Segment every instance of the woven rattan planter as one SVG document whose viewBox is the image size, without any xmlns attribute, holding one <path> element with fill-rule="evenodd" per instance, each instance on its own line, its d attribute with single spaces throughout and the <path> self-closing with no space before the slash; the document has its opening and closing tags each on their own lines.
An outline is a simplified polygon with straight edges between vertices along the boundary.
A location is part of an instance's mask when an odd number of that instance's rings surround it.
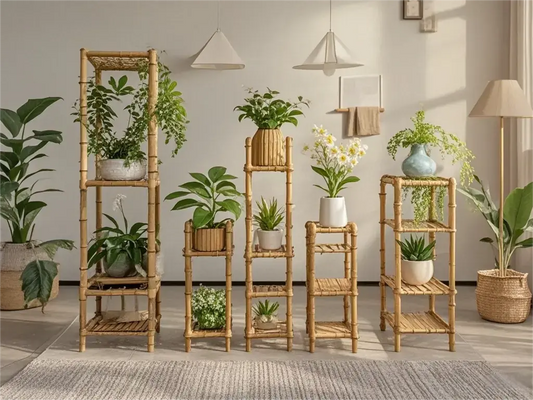
<svg viewBox="0 0 533 400">
<path fill-rule="evenodd" d="M 520 323 L 525 321 L 529 315 L 531 308 L 531 301 L 532 295 L 528 287 L 527 278 L 528 274 L 508 269 L 505 277 L 500 276 L 497 269 L 478 271 L 478 280 L 476 292 L 477 308 L 480 315 L 483 319 L 500 323 Z"/>
<path fill-rule="evenodd" d="M 253 138 L 251 148 L 252 154 L 252 158 L 251 162 L 253 166 L 281 166 L 285 165 L 284 154 L 284 140 L 281 131 L 278 129 L 258 129 Z"/>
<path fill-rule="evenodd" d="M 27 264 L 36 259 L 49 260 L 46 252 L 38 247 L 32 249 L 30 244 L 2 243 L 0 247 L 1 260 L 0 271 L 0 310 L 19 310 L 24 309 L 24 294 L 22 290 L 22 283 L 20 279 L 21 275 Z M 59 275 L 54 279 L 50 299 L 51 300 L 58 296 L 59 288 Z M 27 308 L 33 308 L 41 306 L 40 301 L 34 300 L 29 304 Z"/>
<path fill-rule="evenodd" d="M 213 229 L 196 229 L 193 234 L 193 249 L 199 251 L 222 251 L 225 247 L 225 228 L 215 228 Z"/>
</svg>

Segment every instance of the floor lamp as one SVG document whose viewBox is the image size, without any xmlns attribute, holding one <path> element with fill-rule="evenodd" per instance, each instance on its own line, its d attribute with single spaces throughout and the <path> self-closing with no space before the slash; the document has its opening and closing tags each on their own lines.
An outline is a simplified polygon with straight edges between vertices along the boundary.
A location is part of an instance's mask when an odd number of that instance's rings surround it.
<svg viewBox="0 0 533 400">
<path fill-rule="evenodd" d="M 501 277 L 506 275 L 506 270 L 503 264 L 503 237 L 504 217 L 503 213 L 504 207 L 504 118 L 533 118 L 533 110 L 520 86 L 516 80 L 495 80 L 488 83 L 483 93 L 469 115 L 471 117 L 500 117 L 500 197 L 499 220 L 498 264 Z"/>
</svg>

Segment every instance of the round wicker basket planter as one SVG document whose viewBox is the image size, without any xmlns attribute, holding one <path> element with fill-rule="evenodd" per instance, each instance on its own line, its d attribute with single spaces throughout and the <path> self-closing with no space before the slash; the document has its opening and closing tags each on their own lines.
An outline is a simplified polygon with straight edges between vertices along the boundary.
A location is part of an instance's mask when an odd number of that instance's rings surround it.
<svg viewBox="0 0 533 400">
<path fill-rule="evenodd" d="M 476 291 L 477 308 L 480 315 L 483 319 L 494 322 L 503 323 L 520 323 L 525 321 L 529 315 L 531 310 L 531 301 L 532 295 L 527 282 L 528 273 L 521 273 L 507 268 L 507 275 L 503 277 L 499 275 L 499 269 L 478 271 L 478 281 Z"/>
<path fill-rule="evenodd" d="M 282 132 L 278 129 L 263 129 L 259 128 L 256 132 L 252 139 L 251 148 L 252 154 L 252 158 L 251 162 L 253 166 L 281 166 L 285 165 L 284 154 L 284 142 Z"/>
<path fill-rule="evenodd" d="M 21 275 L 27 264 L 36 259 L 49 260 L 47 253 L 38 247 L 32 249 L 30 243 L 2 243 L 0 247 L 1 262 L 0 267 L 0 309 L 4 311 L 9 310 L 19 310 L 24 309 L 24 294 L 22 290 L 22 283 L 20 279 Z M 50 300 L 54 299 L 58 295 L 59 289 L 59 273 L 54 280 L 51 293 Z M 33 308 L 42 306 L 39 300 L 34 300 L 29 304 L 27 308 Z"/>
<path fill-rule="evenodd" d="M 193 234 L 193 249 L 199 251 L 203 251 L 207 252 L 212 251 L 222 251 L 225 247 L 225 228 L 214 228 L 212 229 L 196 229 Z"/>
</svg>

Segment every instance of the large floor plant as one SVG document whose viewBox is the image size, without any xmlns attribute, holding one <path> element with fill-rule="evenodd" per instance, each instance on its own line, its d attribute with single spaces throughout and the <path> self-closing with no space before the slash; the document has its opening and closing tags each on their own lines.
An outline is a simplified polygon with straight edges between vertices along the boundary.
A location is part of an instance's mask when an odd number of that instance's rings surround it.
<svg viewBox="0 0 533 400">
<path fill-rule="evenodd" d="M 35 253 L 34 259 L 27 264 L 21 275 L 25 306 L 37 298 L 44 308 L 50 298 L 53 282 L 58 273 L 57 264 L 53 259 L 58 248 L 70 250 L 75 246 L 72 240 L 57 239 L 40 242 L 32 240 L 35 227 L 35 219 L 47 204 L 41 200 L 37 200 L 34 196 L 48 192 L 62 192 L 58 189 L 50 188 L 35 190 L 41 180 L 35 178 L 41 173 L 54 171 L 53 169 L 45 168 L 30 171 L 30 166 L 36 160 L 48 156 L 41 150 L 49 143 L 58 144 L 62 143 L 62 133 L 55 130 L 33 130 L 31 134 L 27 132 L 27 125 L 46 110 L 50 106 L 59 100 L 59 96 L 37 99 L 31 99 L 15 111 L 7 109 L 0 109 L 0 120 L 11 136 L 1 133 L 0 142 L 4 147 L 0 154 L 1 175 L 0 192 L 0 215 L 7 223 L 11 237 L 11 243 L 18 244 L 24 244 Z M 43 250 L 47 253 L 48 259 L 39 258 L 37 249 Z"/>
</svg>

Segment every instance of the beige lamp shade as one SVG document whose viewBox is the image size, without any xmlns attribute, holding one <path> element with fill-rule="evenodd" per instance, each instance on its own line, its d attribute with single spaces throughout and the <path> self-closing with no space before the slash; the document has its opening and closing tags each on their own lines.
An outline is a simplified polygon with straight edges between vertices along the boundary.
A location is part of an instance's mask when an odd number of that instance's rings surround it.
<svg viewBox="0 0 533 400">
<path fill-rule="evenodd" d="M 470 113 L 469 117 L 505 117 L 528 118 L 533 118 L 533 111 L 522 89 L 516 80 L 495 80 L 488 83 L 483 93 Z"/>
<path fill-rule="evenodd" d="M 215 70 L 222 70 L 243 69 L 245 65 L 221 30 L 217 29 L 215 32 L 199 53 L 197 57 L 191 66 L 193 68 Z"/>
</svg>

